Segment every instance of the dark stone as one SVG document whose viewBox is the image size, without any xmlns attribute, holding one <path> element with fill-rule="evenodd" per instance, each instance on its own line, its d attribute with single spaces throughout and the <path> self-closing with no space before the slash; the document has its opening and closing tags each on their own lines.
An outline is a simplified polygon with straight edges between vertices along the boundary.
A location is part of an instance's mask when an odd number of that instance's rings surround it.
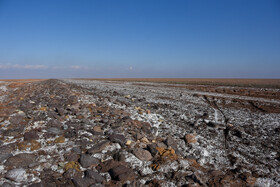
<svg viewBox="0 0 280 187">
<path fill-rule="evenodd" d="M 80 155 L 75 153 L 68 153 L 64 154 L 64 157 L 66 161 L 78 161 L 80 157 Z"/>
<path fill-rule="evenodd" d="M 124 165 L 127 166 L 127 163 L 123 162 L 119 162 L 111 159 L 112 160 L 108 160 L 104 162 L 100 163 L 99 167 L 97 168 L 100 172 L 105 173 L 103 172 L 107 172 L 111 169 L 115 167 L 120 165 Z"/>
<path fill-rule="evenodd" d="M 86 178 L 75 178 L 72 180 L 76 187 L 85 187 L 90 186 L 90 185 L 95 183 L 95 180 L 94 179 Z"/>
<path fill-rule="evenodd" d="M 119 161 L 124 161 L 125 160 L 125 156 L 124 153 L 118 152 L 117 153 L 113 155 L 113 159 Z"/>
<path fill-rule="evenodd" d="M 102 184 L 98 183 L 97 184 L 93 184 L 88 187 L 106 187 Z"/>
<path fill-rule="evenodd" d="M 106 140 L 101 142 L 100 142 L 96 144 L 91 148 L 87 151 L 87 152 L 92 154 L 100 152 L 107 147 L 110 143 L 111 142 Z"/>
<path fill-rule="evenodd" d="M 179 154 L 180 154 L 178 149 L 176 141 L 170 136 L 168 136 L 165 141 L 164 143 L 169 147 L 172 147 L 178 155 Z"/>
<path fill-rule="evenodd" d="M 35 183 L 28 186 L 29 187 L 48 187 L 48 185 L 45 185 L 44 182 L 38 182 L 40 183 Z M 55 183 L 54 186 L 56 186 Z"/>
<path fill-rule="evenodd" d="M 135 179 L 135 173 L 134 175 L 133 171 L 129 172 L 127 172 L 119 175 L 117 178 L 119 181 L 128 181 L 126 180 L 131 181 Z"/>
<path fill-rule="evenodd" d="M 11 183 L 7 182 L 4 182 L 2 185 L 2 187 L 15 187 L 15 185 Z"/>
<path fill-rule="evenodd" d="M 56 120 L 50 120 L 47 125 L 49 127 L 54 127 L 59 128 L 63 125 L 62 124 L 60 121 Z"/>
<path fill-rule="evenodd" d="M 137 148 L 133 150 L 133 153 L 137 158 L 141 160 L 148 161 L 152 159 L 153 159 L 153 158 L 150 152 L 141 148 Z"/>
<path fill-rule="evenodd" d="M 97 165 L 100 163 L 98 159 L 93 157 L 90 156 L 92 155 L 86 154 L 82 154 L 79 160 L 79 161 L 82 166 L 82 167 L 86 168 L 91 166 L 94 165 L 96 166 Z"/>
<path fill-rule="evenodd" d="M 73 149 L 72 147 L 72 152 L 74 152 L 80 154 L 82 152 L 80 147 L 74 147 Z"/>
<path fill-rule="evenodd" d="M 66 110 L 65 110 L 61 107 L 57 107 L 56 109 L 55 107 L 55 112 L 60 116 L 62 116 L 66 114 Z"/>
<path fill-rule="evenodd" d="M 69 169 L 65 172 L 64 172 L 63 176 L 66 178 L 70 179 L 82 177 L 82 173 L 76 170 L 76 169 L 71 168 Z"/>
<path fill-rule="evenodd" d="M 14 129 L 9 129 L 3 132 L 3 135 L 6 136 L 17 136 L 21 134 L 24 130 L 24 128 L 22 127 Z"/>
<path fill-rule="evenodd" d="M 65 138 L 73 138 L 77 137 L 77 134 L 76 130 L 70 129 L 65 133 L 65 136 L 64 134 Z"/>
<path fill-rule="evenodd" d="M 26 153 L 22 153 L 17 155 L 16 155 L 7 159 L 7 161 L 5 163 L 6 166 L 23 167 L 24 168 L 28 167 L 31 163 L 32 163 L 36 161 L 37 156 L 33 154 Z"/>
<path fill-rule="evenodd" d="M 0 146 L 1 153 L 8 153 L 6 154 L 10 153 L 16 149 L 16 145 L 14 144 L 8 144 L 10 145 L 5 145 L 1 147 Z"/>
<path fill-rule="evenodd" d="M 12 156 L 13 156 L 11 153 L 0 153 L 0 163 L 1 163 Z M 1 150 L 1 149 L 0 149 Z M 2 152 L 2 151 L 1 152 Z"/>
<path fill-rule="evenodd" d="M 99 173 L 98 173 L 92 170 L 86 170 L 85 175 L 85 177 L 89 178 L 94 179 L 96 183 L 101 183 L 105 182 L 104 176 L 103 178 Z"/>
<path fill-rule="evenodd" d="M 148 151 L 152 154 L 153 158 L 158 152 L 157 148 L 156 150 L 157 145 L 153 143 L 154 144 L 151 144 L 147 145 L 147 147 Z"/>
<path fill-rule="evenodd" d="M 23 121 L 25 116 L 17 114 L 18 115 L 16 115 L 12 117 L 11 116 L 10 123 L 13 124 L 21 124 Z"/>
<path fill-rule="evenodd" d="M 164 143 L 168 146 L 172 147 L 174 150 L 175 145 L 176 147 L 177 145 L 174 139 L 170 136 L 168 136 L 165 141 Z"/>
<path fill-rule="evenodd" d="M 134 178 L 134 173 L 132 169 L 128 168 L 123 165 L 119 165 L 109 170 L 110 176 L 111 174 L 112 179 L 121 181 L 126 180 L 133 180 Z"/>
<path fill-rule="evenodd" d="M 117 143 L 118 143 L 122 146 L 126 143 L 126 139 L 123 135 L 119 134 L 113 134 L 111 135 L 110 135 L 108 139 L 112 142 Z"/>
<path fill-rule="evenodd" d="M 30 132 L 26 132 L 24 135 L 24 139 L 25 141 L 29 141 L 35 139 L 36 141 L 39 137 L 36 131 L 28 131 Z"/>
</svg>

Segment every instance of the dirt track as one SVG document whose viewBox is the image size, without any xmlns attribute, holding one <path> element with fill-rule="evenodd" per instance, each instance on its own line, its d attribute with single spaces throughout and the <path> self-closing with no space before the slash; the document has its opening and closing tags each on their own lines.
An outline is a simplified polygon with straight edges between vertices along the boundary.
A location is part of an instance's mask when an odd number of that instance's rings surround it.
<svg viewBox="0 0 280 187">
<path fill-rule="evenodd" d="M 129 184 L 133 186 L 145 185 L 156 186 L 280 186 L 280 168 L 280 138 L 279 134 L 280 126 L 280 108 L 279 89 L 246 88 L 219 86 L 182 85 L 162 83 L 100 81 L 92 80 L 47 80 L 47 81 L 19 84 L 11 82 L 1 82 L 0 97 L 1 104 L 0 109 L 1 134 L 0 149 L 0 184 L 8 184 L 29 185 L 33 183 L 39 186 L 72 186 L 89 186 L 95 184 L 109 186 Z"/>
</svg>

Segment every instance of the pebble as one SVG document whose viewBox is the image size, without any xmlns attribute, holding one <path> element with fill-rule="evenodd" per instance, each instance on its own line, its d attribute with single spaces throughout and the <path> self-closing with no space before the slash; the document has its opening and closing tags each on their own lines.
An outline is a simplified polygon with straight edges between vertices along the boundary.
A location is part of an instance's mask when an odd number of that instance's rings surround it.
<svg viewBox="0 0 280 187">
<path fill-rule="evenodd" d="M 77 169 L 72 168 L 68 169 L 66 172 L 65 171 L 63 175 L 65 178 L 69 178 L 70 179 L 82 177 L 82 173 L 81 172 L 76 170 Z"/>
<path fill-rule="evenodd" d="M 184 138 L 187 143 L 189 144 L 193 144 L 197 142 L 196 137 L 196 135 L 194 134 L 186 134 Z"/>
<path fill-rule="evenodd" d="M 123 165 L 119 165 L 115 167 L 110 170 L 109 172 L 112 178 L 112 179 L 121 181 L 126 180 L 133 180 L 135 176 L 134 177 L 134 173 L 132 169 L 128 168 Z"/>
<path fill-rule="evenodd" d="M 91 148 L 87 151 L 87 152 L 92 154 L 100 152 L 107 147 L 110 143 L 110 141 L 105 140 L 103 141 L 102 141 L 96 144 Z"/>
<path fill-rule="evenodd" d="M 86 170 L 85 175 L 85 177 L 89 178 L 94 179 L 96 183 L 101 183 L 105 182 L 105 178 L 100 175 L 99 173 L 92 170 Z"/>
<path fill-rule="evenodd" d="M 56 135 L 61 135 L 63 132 L 61 129 L 53 127 L 49 128 L 47 130 L 48 133 Z"/>
<path fill-rule="evenodd" d="M 95 166 L 99 164 L 100 163 L 98 159 L 91 156 L 92 155 L 86 154 L 82 154 L 79 160 L 80 163 L 82 167 L 87 168 L 93 165 Z"/>
<path fill-rule="evenodd" d="M 91 185 L 95 183 L 95 180 L 93 179 L 87 178 L 83 178 L 77 177 L 72 180 L 75 186 L 78 187 L 86 187 Z"/>
<path fill-rule="evenodd" d="M 14 156 L 7 159 L 7 161 L 5 163 L 6 166 L 23 167 L 23 168 L 27 167 L 32 163 L 36 161 L 37 156 L 33 154 L 25 153 L 21 153 L 19 154 Z"/>
<path fill-rule="evenodd" d="M 6 178 L 16 182 L 21 182 L 26 180 L 27 178 L 25 169 L 21 168 L 17 168 L 15 169 L 10 170 L 6 173 L 5 178 Z"/>
<path fill-rule="evenodd" d="M 133 149 L 133 153 L 137 158 L 141 160 L 148 161 L 152 160 L 153 158 L 150 152 L 141 148 L 135 148 L 137 149 Z"/>
<path fill-rule="evenodd" d="M 119 143 L 122 147 L 126 142 L 126 138 L 121 134 L 114 134 L 110 135 L 108 139 L 112 142 L 115 143 Z"/>
</svg>

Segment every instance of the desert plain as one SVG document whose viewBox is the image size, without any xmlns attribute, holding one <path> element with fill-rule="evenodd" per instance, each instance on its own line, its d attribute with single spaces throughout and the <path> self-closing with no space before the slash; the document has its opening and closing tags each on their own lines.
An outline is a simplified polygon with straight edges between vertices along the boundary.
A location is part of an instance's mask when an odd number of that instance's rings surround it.
<svg viewBox="0 0 280 187">
<path fill-rule="evenodd" d="M 280 79 L 64 79 L 30 80 L 0 80 L 0 186 L 114 186 L 260 186 L 280 186 Z"/>
</svg>

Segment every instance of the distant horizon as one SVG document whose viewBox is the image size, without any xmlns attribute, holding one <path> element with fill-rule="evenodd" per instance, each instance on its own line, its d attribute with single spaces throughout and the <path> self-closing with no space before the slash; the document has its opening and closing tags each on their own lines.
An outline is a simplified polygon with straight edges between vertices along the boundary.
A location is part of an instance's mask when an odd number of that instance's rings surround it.
<svg viewBox="0 0 280 187">
<path fill-rule="evenodd" d="M 116 78 L 117 77 L 101 78 L 92 77 L 88 78 L 76 77 L 73 77 L 69 78 L 19 78 L 21 79 L 15 78 L 6 78 L 0 79 L 0 81 L 3 80 L 40 80 L 57 79 L 72 79 L 97 80 L 125 80 L 123 79 L 131 80 L 140 79 L 138 80 L 145 79 L 164 79 L 162 80 L 167 79 L 173 80 L 174 79 L 191 80 L 228 80 L 280 80 L 280 78 L 187 78 L 189 77 L 181 78 L 176 78 L 162 77 L 158 78 L 148 77 L 140 77 L 142 78 L 130 77 L 131 78 L 126 77 Z"/>
<path fill-rule="evenodd" d="M 108 78 L 112 77 L 121 78 L 143 78 L 147 77 L 162 78 L 211 78 L 280 79 L 280 2 L 276 0 L 267 1 L 257 0 L 242 0 L 228 1 L 216 0 L 203 2 L 194 0 L 183 1 L 179 0 L 172 1 L 166 0 L 131 0 L 109 0 L 105 1 L 89 0 L 81 1 L 69 0 L 53 1 L 55 0 L 41 1 L 31 0 L 27 1 L 13 0 L 0 0 L 0 79 L 23 79 L 72 78 Z"/>
</svg>

